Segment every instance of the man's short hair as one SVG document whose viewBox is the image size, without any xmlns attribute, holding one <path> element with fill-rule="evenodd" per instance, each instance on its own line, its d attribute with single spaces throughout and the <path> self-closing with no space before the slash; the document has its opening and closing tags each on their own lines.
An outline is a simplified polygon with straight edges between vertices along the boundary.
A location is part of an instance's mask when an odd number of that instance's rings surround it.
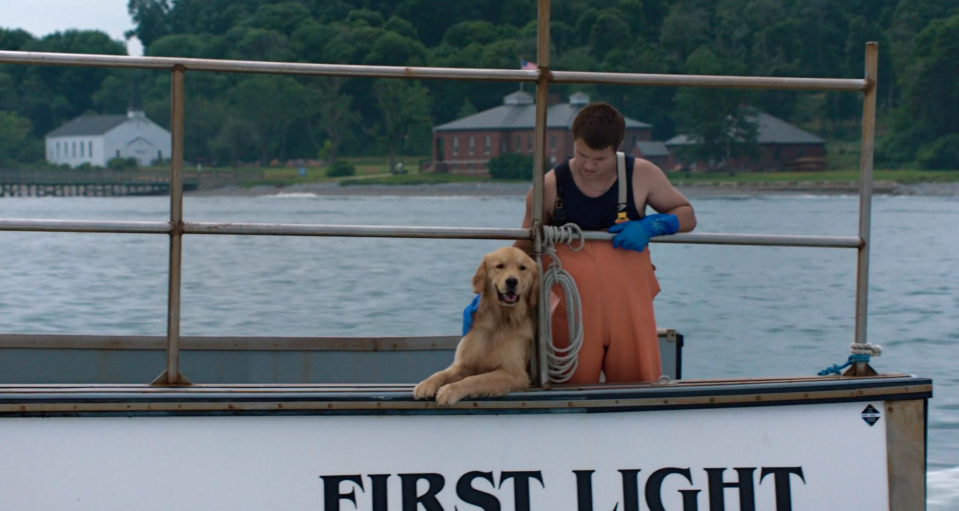
<svg viewBox="0 0 959 511">
<path fill-rule="evenodd" d="M 604 102 L 597 102 L 586 105 L 575 117 L 572 128 L 574 139 L 582 140 L 592 149 L 601 150 L 611 146 L 615 152 L 620 146 L 625 136 L 625 120 L 622 114 L 615 108 Z"/>
</svg>

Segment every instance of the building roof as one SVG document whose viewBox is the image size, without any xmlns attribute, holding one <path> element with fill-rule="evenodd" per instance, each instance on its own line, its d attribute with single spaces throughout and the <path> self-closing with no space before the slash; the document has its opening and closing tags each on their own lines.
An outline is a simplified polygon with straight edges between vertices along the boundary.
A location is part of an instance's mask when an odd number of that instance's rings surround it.
<svg viewBox="0 0 959 511">
<path fill-rule="evenodd" d="M 636 145 L 644 157 L 648 157 L 669 156 L 669 151 L 666 145 L 660 141 L 637 141 L 635 145 Z"/>
<path fill-rule="evenodd" d="M 825 144 L 823 139 L 794 125 L 765 113 L 759 113 L 757 119 L 759 124 L 757 142 L 761 144 Z M 687 135 L 679 135 L 665 142 L 666 146 L 688 145 L 694 143 Z"/>
<path fill-rule="evenodd" d="M 533 96 L 530 94 L 523 91 L 517 91 L 504 97 L 504 105 L 528 105 L 533 104 Z"/>
<path fill-rule="evenodd" d="M 127 115 L 107 115 L 105 116 L 82 116 L 74 119 L 68 122 L 46 135 L 51 138 L 75 136 L 95 136 L 104 134 L 128 120 Z"/>
<path fill-rule="evenodd" d="M 434 127 L 434 131 L 491 130 L 518 129 L 535 129 L 535 107 L 532 96 L 527 93 L 518 91 L 504 97 L 504 104 L 439 126 Z M 589 97 L 582 93 L 575 93 L 570 98 L 570 103 L 555 104 L 547 108 L 547 128 L 561 128 L 570 129 L 575 116 L 589 101 Z M 644 128 L 649 129 L 650 125 L 626 117 L 626 129 Z"/>
</svg>

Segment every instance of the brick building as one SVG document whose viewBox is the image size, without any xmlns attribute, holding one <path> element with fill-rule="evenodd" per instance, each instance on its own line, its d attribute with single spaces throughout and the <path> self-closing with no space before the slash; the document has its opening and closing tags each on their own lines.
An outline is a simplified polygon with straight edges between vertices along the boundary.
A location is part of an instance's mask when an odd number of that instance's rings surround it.
<svg viewBox="0 0 959 511">
<path fill-rule="evenodd" d="M 758 123 L 757 141 L 761 151 L 759 157 L 729 162 L 719 161 L 685 161 L 677 153 L 678 148 L 695 144 L 687 135 L 679 135 L 665 142 L 676 161 L 684 168 L 696 171 L 715 170 L 787 170 L 824 170 L 825 143 L 823 139 L 796 126 L 765 113 L 759 113 L 756 119 Z"/>
<path fill-rule="evenodd" d="M 535 107 L 532 94 L 518 91 L 504 97 L 502 105 L 433 128 L 432 171 L 483 175 L 487 173 L 486 163 L 491 159 L 508 152 L 532 154 L 534 149 Z M 569 97 L 569 102 L 550 105 L 547 110 L 546 154 L 551 167 L 573 153 L 572 123 L 576 115 L 589 101 L 589 96 L 578 91 Z M 662 142 L 650 142 L 653 126 L 626 117 L 626 134 L 623 145 L 624 150 L 639 156 L 644 154 L 641 148 L 645 145 L 647 152 L 666 152 Z"/>
</svg>

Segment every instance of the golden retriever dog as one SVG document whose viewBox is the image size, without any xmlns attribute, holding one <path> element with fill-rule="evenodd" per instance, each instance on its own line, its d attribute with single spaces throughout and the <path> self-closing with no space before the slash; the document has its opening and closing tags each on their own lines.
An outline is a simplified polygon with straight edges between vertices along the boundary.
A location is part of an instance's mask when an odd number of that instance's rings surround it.
<svg viewBox="0 0 959 511">
<path fill-rule="evenodd" d="M 415 399 L 429 399 L 435 397 L 440 406 L 450 406 L 465 398 L 501 396 L 513 391 L 523 390 L 529 387 L 528 365 L 536 330 L 534 318 L 538 294 L 538 272 L 535 261 L 519 248 L 505 247 L 486 255 L 472 279 L 473 292 L 481 295 L 472 328 L 458 344 L 453 365 L 434 374 L 416 386 L 413 394 Z"/>
</svg>

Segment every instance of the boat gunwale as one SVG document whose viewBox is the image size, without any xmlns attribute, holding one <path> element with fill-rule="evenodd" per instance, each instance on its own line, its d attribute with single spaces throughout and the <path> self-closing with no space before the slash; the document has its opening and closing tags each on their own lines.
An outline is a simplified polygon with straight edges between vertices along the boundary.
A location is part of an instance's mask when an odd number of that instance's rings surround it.
<svg viewBox="0 0 959 511">
<path fill-rule="evenodd" d="M 0 385 L 0 417 L 22 416 L 155 415 L 189 415 L 378 414 L 412 414 L 605 413 L 612 412 L 792 405 L 843 402 L 927 399 L 932 397 L 932 379 L 903 375 L 884 375 L 873 377 L 777 378 L 742 380 L 707 380 L 631 385 L 564 387 L 515 393 L 499 398 L 463 401 L 452 407 L 439 407 L 435 402 L 412 400 L 412 385 L 201 385 L 181 387 L 160 387 L 141 385 Z"/>
</svg>

